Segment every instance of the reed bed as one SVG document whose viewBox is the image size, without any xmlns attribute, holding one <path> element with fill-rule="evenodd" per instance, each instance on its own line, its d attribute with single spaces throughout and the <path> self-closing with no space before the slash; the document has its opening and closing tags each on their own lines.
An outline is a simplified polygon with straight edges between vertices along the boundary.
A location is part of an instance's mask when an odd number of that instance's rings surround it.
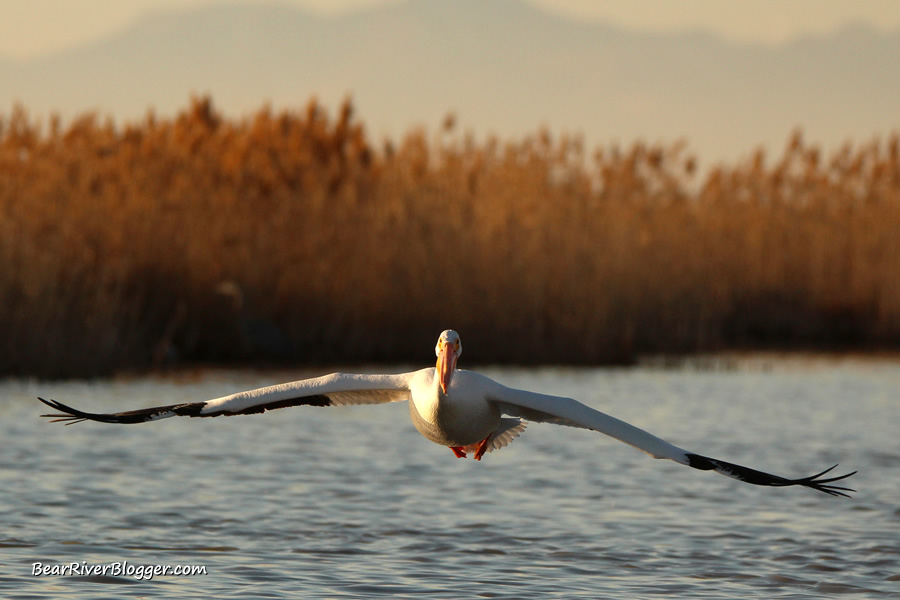
<svg viewBox="0 0 900 600">
<path fill-rule="evenodd" d="M 402 139 L 374 145 L 347 101 L 333 115 L 314 101 L 297 111 L 263 109 L 244 119 L 225 119 L 207 98 L 196 98 L 174 119 L 155 116 L 123 125 L 88 114 L 63 125 L 59 118 L 33 119 L 19 106 L 0 119 L 0 374 L 49 377 L 99 376 L 119 371 L 198 363 L 277 363 L 428 362 L 436 333 L 449 326 L 462 332 L 468 362 L 600 364 L 630 362 L 643 353 L 681 353 L 746 348 L 896 348 L 900 343 L 900 142 L 898 134 L 826 152 L 794 133 L 781 156 L 770 159 L 759 150 L 743 163 L 701 171 L 684 145 L 586 148 L 579 139 L 542 132 L 520 140 L 477 139 L 457 131 L 450 117 L 437 132 L 413 131 Z"/>
</svg>

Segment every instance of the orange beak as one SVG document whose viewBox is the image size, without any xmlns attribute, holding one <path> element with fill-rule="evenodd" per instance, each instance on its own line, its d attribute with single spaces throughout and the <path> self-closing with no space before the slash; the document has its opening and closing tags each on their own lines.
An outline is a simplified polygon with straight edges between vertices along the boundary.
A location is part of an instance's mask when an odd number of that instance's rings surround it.
<svg viewBox="0 0 900 600">
<path fill-rule="evenodd" d="M 441 346 L 437 361 L 436 368 L 441 388 L 445 394 L 450 385 L 451 379 L 455 370 L 457 355 L 455 348 L 447 344 Z"/>
</svg>

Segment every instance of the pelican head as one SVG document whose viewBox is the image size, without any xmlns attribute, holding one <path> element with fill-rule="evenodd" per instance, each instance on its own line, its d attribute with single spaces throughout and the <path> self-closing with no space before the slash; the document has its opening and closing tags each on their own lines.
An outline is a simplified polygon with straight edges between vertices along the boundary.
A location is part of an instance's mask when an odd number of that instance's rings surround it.
<svg viewBox="0 0 900 600">
<path fill-rule="evenodd" d="M 462 351 L 461 342 L 458 333 L 452 330 L 444 330 L 439 337 L 435 349 L 437 359 L 436 368 L 441 388 L 446 395 L 451 379 L 456 369 L 456 363 Z"/>
</svg>

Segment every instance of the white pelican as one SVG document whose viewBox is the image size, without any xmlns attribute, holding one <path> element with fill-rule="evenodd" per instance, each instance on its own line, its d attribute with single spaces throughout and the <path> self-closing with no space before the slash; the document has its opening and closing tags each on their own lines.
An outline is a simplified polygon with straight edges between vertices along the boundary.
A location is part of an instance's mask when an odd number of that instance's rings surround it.
<svg viewBox="0 0 900 600">
<path fill-rule="evenodd" d="M 376 404 L 408 400 L 412 423 L 422 435 L 435 443 L 447 446 L 461 459 L 469 453 L 478 461 L 487 452 L 503 448 L 521 433 L 528 421 L 552 423 L 597 431 L 622 441 L 656 458 L 664 458 L 701 470 L 710 470 L 752 484 L 770 486 L 804 486 L 836 496 L 846 496 L 856 490 L 831 484 L 855 474 L 821 478 L 836 466 L 809 477 L 789 479 L 686 451 L 634 426 L 571 399 L 510 388 L 477 373 L 455 368 L 462 350 L 459 334 L 446 329 L 438 339 L 435 349 L 437 360 L 435 367 L 402 374 L 334 374 L 246 391 L 210 400 L 107 414 L 86 413 L 53 400 L 38 399 L 63 414 L 40 415 L 70 424 L 87 420 L 111 423 L 139 423 L 177 416 L 210 417 L 262 413 L 269 410 L 302 405 L 323 407 L 362 404 Z"/>
</svg>

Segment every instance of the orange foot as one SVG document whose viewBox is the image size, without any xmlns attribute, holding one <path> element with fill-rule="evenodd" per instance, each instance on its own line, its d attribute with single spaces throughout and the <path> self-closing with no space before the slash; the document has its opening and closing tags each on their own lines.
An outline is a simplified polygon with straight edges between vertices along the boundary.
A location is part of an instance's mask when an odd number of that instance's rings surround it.
<svg viewBox="0 0 900 600">
<path fill-rule="evenodd" d="M 466 458 L 466 453 L 463 447 L 451 447 L 449 448 L 453 451 L 457 458 Z"/>
<path fill-rule="evenodd" d="M 480 461 L 482 457 L 488 449 L 488 443 L 491 438 L 493 434 L 491 434 L 479 443 L 473 459 Z"/>
</svg>

